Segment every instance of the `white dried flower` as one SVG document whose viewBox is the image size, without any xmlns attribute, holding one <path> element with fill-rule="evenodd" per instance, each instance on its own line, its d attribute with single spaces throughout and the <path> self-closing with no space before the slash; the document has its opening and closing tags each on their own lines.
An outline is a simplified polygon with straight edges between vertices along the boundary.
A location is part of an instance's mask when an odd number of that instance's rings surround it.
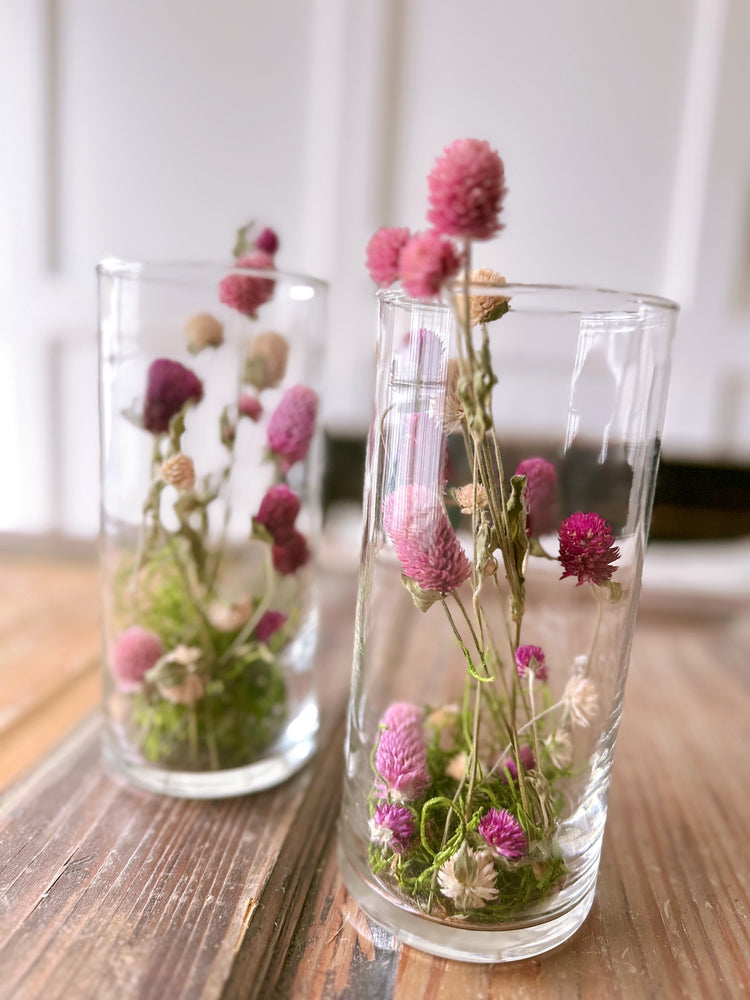
<svg viewBox="0 0 750 1000">
<path fill-rule="evenodd" d="M 442 892 L 445 896 L 454 900 L 457 910 L 484 908 L 486 901 L 495 899 L 499 892 L 496 886 L 496 871 L 491 853 L 487 850 L 473 850 L 464 842 L 458 852 L 442 865 L 438 872 L 438 881 Z"/>
<path fill-rule="evenodd" d="M 248 348 L 245 364 L 245 381 L 253 385 L 259 390 L 276 387 L 282 380 L 286 371 L 289 349 L 288 341 L 280 333 L 268 331 L 255 336 Z"/>
<path fill-rule="evenodd" d="M 461 509 L 461 513 L 469 515 L 473 513 L 475 497 L 475 490 L 473 484 L 470 483 L 460 487 L 455 490 L 455 497 Z M 476 491 L 476 504 L 480 511 L 488 506 L 488 498 L 486 489 L 483 484 L 478 484 Z"/>
<path fill-rule="evenodd" d="M 567 684 L 563 696 L 564 703 L 573 725 L 587 728 L 598 711 L 599 705 L 599 697 L 595 686 L 591 680 L 578 674 L 573 674 Z"/>
<path fill-rule="evenodd" d="M 176 704 L 192 705 L 204 696 L 205 690 L 205 679 L 197 672 L 202 655 L 201 649 L 180 644 L 162 657 L 153 668 L 159 693 L 166 699 Z"/>
<path fill-rule="evenodd" d="M 191 458 L 181 453 L 177 453 L 164 461 L 161 467 L 161 475 L 165 482 L 175 487 L 178 491 L 183 492 L 191 489 L 195 485 L 196 477 L 194 464 Z"/>
<path fill-rule="evenodd" d="M 442 425 L 446 434 L 452 433 L 460 428 L 464 415 L 464 409 L 458 394 L 458 382 L 461 372 L 461 368 L 457 359 L 451 358 L 447 362 L 446 381 L 446 390 L 442 413 Z"/>
<path fill-rule="evenodd" d="M 224 326 L 210 313 L 201 312 L 190 316 L 184 326 L 190 353 L 197 354 L 206 347 L 219 347 L 224 341 Z"/>
<path fill-rule="evenodd" d="M 227 605 L 219 602 L 212 603 L 208 610 L 208 618 L 212 625 L 220 631 L 235 631 L 241 628 L 248 620 L 253 608 L 251 600 L 246 597 Z"/>
<path fill-rule="evenodd" d="M 572 762 L 573 756 L 573 749 L 572 740 L 570 734 L 567 730 L 557 730 L 545 739 L 544 744 L 549 756 L 550 760 L 554 767 L 560 769 L 564 769 Z"/>
<path fill-rule="evenodd" d="M 461 781 L 466 774 L 467 762 L 467 757 L 465 752 L 461 751 L 450 759 L 445 769 L 445 774 L 457 781 Z"/>
<path fill-rule="evenodd" d="M 472 327 L 481 323 L 488 323 L 500 317 L 506 310 L 509 299 L 495 295 L 472 295 L 470 299 L 470 322 Z M 481 285 L 496 286 L 505 284 L 505 278 L 499 273 L 487 268 L 480 268 L 472 271 L 470 275 L 470 281 L 472 285 Z"/>
</svg>

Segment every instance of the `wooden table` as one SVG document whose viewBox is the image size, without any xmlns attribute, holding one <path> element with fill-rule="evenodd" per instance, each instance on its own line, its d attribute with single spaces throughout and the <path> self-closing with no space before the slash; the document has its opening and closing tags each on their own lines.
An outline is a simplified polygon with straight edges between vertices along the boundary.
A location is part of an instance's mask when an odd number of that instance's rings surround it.
<svg viewBox="0 0 750 1000">
<path fill-rule="evenodd" d="M 437 959 L 400 945 L 359 911 L 339 881 L 335 848 L 354 599 L 353 573 L 326 573 L 321 659 L 324 682 L 322 746 L 314 764 L 282 787 L 253 797 L 211 802 L 172 800 L 132 789 L 109 776 L 100 764 L 95 706 L 98 699 L 96 572 L 91 564 L 0 556 L 0 781 L 23 774 L 0 801 L 0 998 L 180 1000 L 184 998 L 347 998 L 351 1000 L 485 998 L 735 998 L 750 993 L 750 795 L 750 627 L 746 614 L 698 613 L 666 615 L 642 607 L 618 748 L 597 900 L 585 925 L 571 941 L 546 956 L 509 966 L 478 966 Z"/>
</svg>

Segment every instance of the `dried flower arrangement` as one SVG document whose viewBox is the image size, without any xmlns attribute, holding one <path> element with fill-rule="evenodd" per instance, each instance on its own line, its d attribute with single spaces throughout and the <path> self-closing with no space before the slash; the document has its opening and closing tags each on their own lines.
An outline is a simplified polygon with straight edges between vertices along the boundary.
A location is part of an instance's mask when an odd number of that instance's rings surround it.
<svg viewBox="0 0 750 1000">
<path fill-rule="evenodd" d="M 202 428 L 204 384 L 194 370 L 172 358 L 158 357 L 149 365 L 142 403 L 135 401 L 122 416 L 152 438 L 152 459 L 136 553 L 119 552 L 111 614 L 113 625 L 108 661 L 118 708 L 114 714 L 120 737 L 136 760 L 179 771 L 207 771 L 241 767 L 262 758 L 284 731 L 290 710 L 283 658 L 299 629 L 306 584 L 303 575 L 311 556 L 308 540 L 298 527 L 301 499 L 285 480 L 290 470 L 307 457 L 316 424 L 318 398 L 308 385 L 284 386 L 290 344 L 282 334 L 248 324 L 236 396 L 223 405 L 217 427 Z M 251 225 L 239 231 L 235 268 L 223 277 L 217 290 L 217 301 L 254 322 L 275 293 L 273 271 L 278 239 L 272 229 L 258 230 Z M 265 426 L 265 445 L 253 459 L 259 482 L 271 481 L 256 511 L 242 507 L 249 502 L 235 483 L 238 461 L 237 438 L 244 433 L 243 423 Z M 189 315 L 184 324 L 184 348 L 191 354 L 237 350 L 237 343 L 225 344 L 225 325 L 210 311 Z M 248 517 L 245 541 L 253 544 L 255 569 L 236 556 L 227 529 L 236 512 Z M 210 453 L 223 455 L 218 469 L 199 450 L 190 454 L 190 431 L 197 427 L 212 444 Z M 247 454 L 239 462 L 247 473 Z M 234 392 L 231 380 L 221 390 Z"/>
<path fill-rule="evenodd" d="M 460 704 L 429 705 L 395 702 L 383 713 L 370 759 L 374 776 L 369 797 L 369 861 L 372 872 L 407 901 L 434 916 L 485 925 L 507 921 L 552 892 L 565 879 L 566 867 L 555 840 L 564 805 L 563 783 L 573 772 L 574 731 L 589 727 L 600 711 L 599 693 L 589 672 L 605 604 L 618 602 L 623 591 L 613 579 L 620 555 L 609 523 L 596 511 L 578 511 L 559 521 L 556 466 L 542 457 L 530 456 L 507 479 L 492 413 L 492 391 L 498 379 L 491 360 L 490 328 L 513 308 L 502 276 L 486 269 L 471 271 L 472 243 L 498 234 L 506 187 L 503 161 L 487 142 L 466 138 L 447 147 L 428 177 L 431 230 L 413 235 L 405 228 L 378 229 L 368 244 L 366 258 L 369 275 L 382 288 L 398 281 L 411 299 L 449 301 L 457 329 L 457 356 L 448 360 L 446 395 L 439 417 L 421 412 L 411 418 L 443 442 L 454 431 L 462 436 L 472 481 L 451 487 L 444 482 L 397 484 L 381 501 L 382 530 L 400 565 L 401 579 L 420 612 L 445 615 L 466 669 Z M 547 680 L 562 667 L 525 629 L 527 571 L 529 560 L 558 561 L 565 577 L 592 589 L 595 620 L 589 655 L 577 657 L 560 697 L 553 697 Z M 465 550 L 447 512 L 452 504 L 470 521 L 471 550 Z M 439 357 L 444 346 L 431 330 L 418 330 L 421 358 Z M 551 556 L 540 539 L 555 533 L 558 551 Z"/>
</svg>

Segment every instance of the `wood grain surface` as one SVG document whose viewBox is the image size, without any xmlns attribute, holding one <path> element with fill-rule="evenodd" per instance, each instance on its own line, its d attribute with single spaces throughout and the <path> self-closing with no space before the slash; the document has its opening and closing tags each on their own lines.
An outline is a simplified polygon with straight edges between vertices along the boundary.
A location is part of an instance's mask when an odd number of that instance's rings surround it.
<svg viewBox="0 0 750 1000">
<path fill-rule="evenodd" d="M 507 966 L 479 966 L 442 960 L 399 945 L 356 907 L 340 881 L 336 859 L 336 819 L 343 768 L 342 745 L 352 636 L 354 581 L 352 574 L 326 575 L 321 657 L 323 724 L 321 748 L 313 764 L 285 785 L 257 796 L 210 802 L 170 800 L 133 789 L 107 775 L 99 760 L 97 720 L 92 716 L 53 754 L 7 792 L 0 806 L 0 998 L 139 1000 L 290 998 L 294 1000 L 451 1000 L 457 998 L 736 998 L 750 994 L 750 797 L 750 625 L 743 615 L 664 615 L 643 608 L 634 646 L 596 902 L 587 922 L 573 939 L 547 956 Z M 95 658 L 99 634 L 82 606 L 96 579 L 93 568 L 20 562 L 4 567 L 0 629 L 0 670 L 10 649 L 17 674 L 25 671 L 20 649 L 27 648 L 28 676 L 50 706 L 58 703 L 80 673 L 69 664 Z M 28 631 L 42 595 L 79 618 L 39 630 L 37 644 L 17 632 Z M 32 719 L 37 710 L 22 684 L 14 688 Z"/>
</svg>

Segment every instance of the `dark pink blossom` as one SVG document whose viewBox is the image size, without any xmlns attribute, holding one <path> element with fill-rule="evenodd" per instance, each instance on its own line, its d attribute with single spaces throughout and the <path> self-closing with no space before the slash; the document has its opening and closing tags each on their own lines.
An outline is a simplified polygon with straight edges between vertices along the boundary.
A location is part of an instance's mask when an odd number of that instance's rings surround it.
<svg viewBox="0 0 750 1000">
<path fill-rule="evenodd" d="M 265 642 L 285 624 L 288 617 L 279 611 L 269 610 L 260 618 L 255 628 L 255 638 L 261 642 Z"/>
<path fill-rule="evenodd" d="M 597 513 L 576 512 L 566 519 L 559 527 L 559 559 L 564 571 L 561 578 L 577 576 L 577 586 L 589 582 L 599 585 L 609 580 L 616 569 L 615 563 L 620 554 L 619 549 L 615 546 L 613 532 L 607 521 Z"/>
<path fill-rule="evenodd" d="M 405 802 L 417 800 L 426 790 L 430 782 L 424 741 L 420 731 L 415 727 L 400 727 L 386 729 L 382 732 L 375 755 L 375 767 L 382 781 L 376 783 L 377 794 L 384 797 L 388 795 L 396 802 Z"/>
<path fill-rule="evenodd" d="M 398 854 L 403 853 L 415 836 L 415 826 L 413 814 L 408 807 L 392 803 L 380 802 L 376 806 L 369 825 L 371 842 L 379 846 L 389 848 Z"/>
<path fill-rule="evenodd" d="M 263 407 L 258 397 L 250 393 L 243 393 L 239 396 L 238 403 L 238 410 L 240 414 L 249 418 L 255 423 L 259 420 L 263 412 Z"/>
<path fill-rule="evenodd" d="M 275 569 L 283 575 L 290 575 L 307 563 L 310 557 L 309 549 L 305 538 L 298 530 L 293 530 L 290 535 L 272 545 L 272 558 Z"/>
<path fill-rule="evenodd" d="M 178 362 L 168 359 L 156 359 L 148 369 L 146 395 L 143 414 L 143 422 L 146 429 L 153 433 L 162 433 L 168 430 L 170 421 L 188 401 L 200 402 L 203 397 L 203 384 L 193 371 Z"/>
<path fill-rule="evenodd" d="M 455 140 L 437 160 L 428 178 L 430 208 L 427 218 L 438 234 L 470 239 L 483 240 L 490 238 L 502 228 L 499 218 L 506 190 L 503 161 L 487 142 L 475 139 Z"/>
<path fill-rule="evenodd" d="M 272 485 L 263 497 L 257 514 L 255 518 L 255 522 L 265 527 L 275 542 L 281 543 L 292 535 L 295 522 L 300 510 L 300 501 L 298 495 L 284 483 Z"/>
<path fill-rule="evenodd" d="M 368 243 L 366 250 L 366 266 L 372 280 L 381 287 L 388 287 L 396 281 L 399 275 L 399 262 L 402 250 L 411 237 L 410 229 L 403 227 L 384 227 L 377 230 Z"/>
<path fill-rule="evenodd" d="M 491 808 L 479 822 L 477 831 L 485 840 L 494 854 L 512 860 L 520 859 L 528 850 L 528 838 L 519 821 L 506 809 Z"/>
<path fill-rule="evenodd" d="M 287 471 L 294 464 L 306 456 L 315 428 L 317 414 L 318 400 L 317 394 L 313 389 L 303 385 L 294 385 L 287 389 L 269 421 L 267 432 L 268 440 L 271 449 L 280 459 L 279 464 L 283 472 Z"/>
<path fill-rule="evenodd" d="M 259 307 L 273 298 L 275 283 L 273 279 L 248 274 L 232 273 L 223 278 L 219 285 L 219 297 L 221 302 L 245 315 L 254 318 Z M 258 270 L 265 270 L 274 268 L 273 255 L 259 249 L 237 260 L 236 267 Z"/>
<path fill-rule="evenodd" d="M 545 655 L 543 649 L 536 645 L 527 644 L 518 646 L 515 655 L 518 676 L 523 679 L 530 670 L 538 680 L 547 680 L 548 676 L 548 672 L 545 661 Z"/>
<path fill-rule="evenodd" d="M 532 771 L 535 767 L 535 758 L 533 752 L 529 746 L 523 745 L 519 750 L 520 761 L 524 771 Z M 517 780 L 518 776 L 518 771 L 515 758 L 512 754 L 503 763 L 503 771 L 507 770 L 513 780 Z M 507 780 L 503 772 L 502 780 L 506 782 Z"/>
<path fill-rule="evenodd" d="M 273 229 L 266 227 L 259 234 L 255 242 L 257 249 L 272 256 L 276 253 L 279 247 L 279 238 Z"/>
<path fill-rule="evenodd" d="M 444 283 L 458 273 L 461 265 L 461 258 L 452 241 L 433 231 L 428 231 L 414 235 L 402 250 L 400 260 L 400 278 L 404 288 L 410 296 L 420 299 L 431 299 L 438 295 Z"/>
<path fill-rule="evenodd" d="M 427 486 L 411 485 L 397 490 L 390 494 L 384 503 L 383 516 L 384 528 L 393 542 L 404 574 L 414 580 L 422 590 L 436 591 L 444 596 L 456 589 L 471 575 L 471 565 L 452 527 L 444 509 Z"/>
<path fill-rule="evenodd" d="M 138 690 L 142 685 L 145 675 L 165 653 L 161 638 L 155 633 L 138 626 L 132 626 L 118 635 L 113 644 L 111 658 L 112 669 L 118 690 L 127 693 Z"/>
<path fill-rule="evenodd" d="M 526 476 L 525 500 L 527 509 L 526 516 L 526 531 L 528 536 L 537 536 L 553 530 L 556 526 L 557 490 L 557 475 L 554 465 L 540 457 L 530 457 L 520 462 L 515 475 Z"/>
</svg>

